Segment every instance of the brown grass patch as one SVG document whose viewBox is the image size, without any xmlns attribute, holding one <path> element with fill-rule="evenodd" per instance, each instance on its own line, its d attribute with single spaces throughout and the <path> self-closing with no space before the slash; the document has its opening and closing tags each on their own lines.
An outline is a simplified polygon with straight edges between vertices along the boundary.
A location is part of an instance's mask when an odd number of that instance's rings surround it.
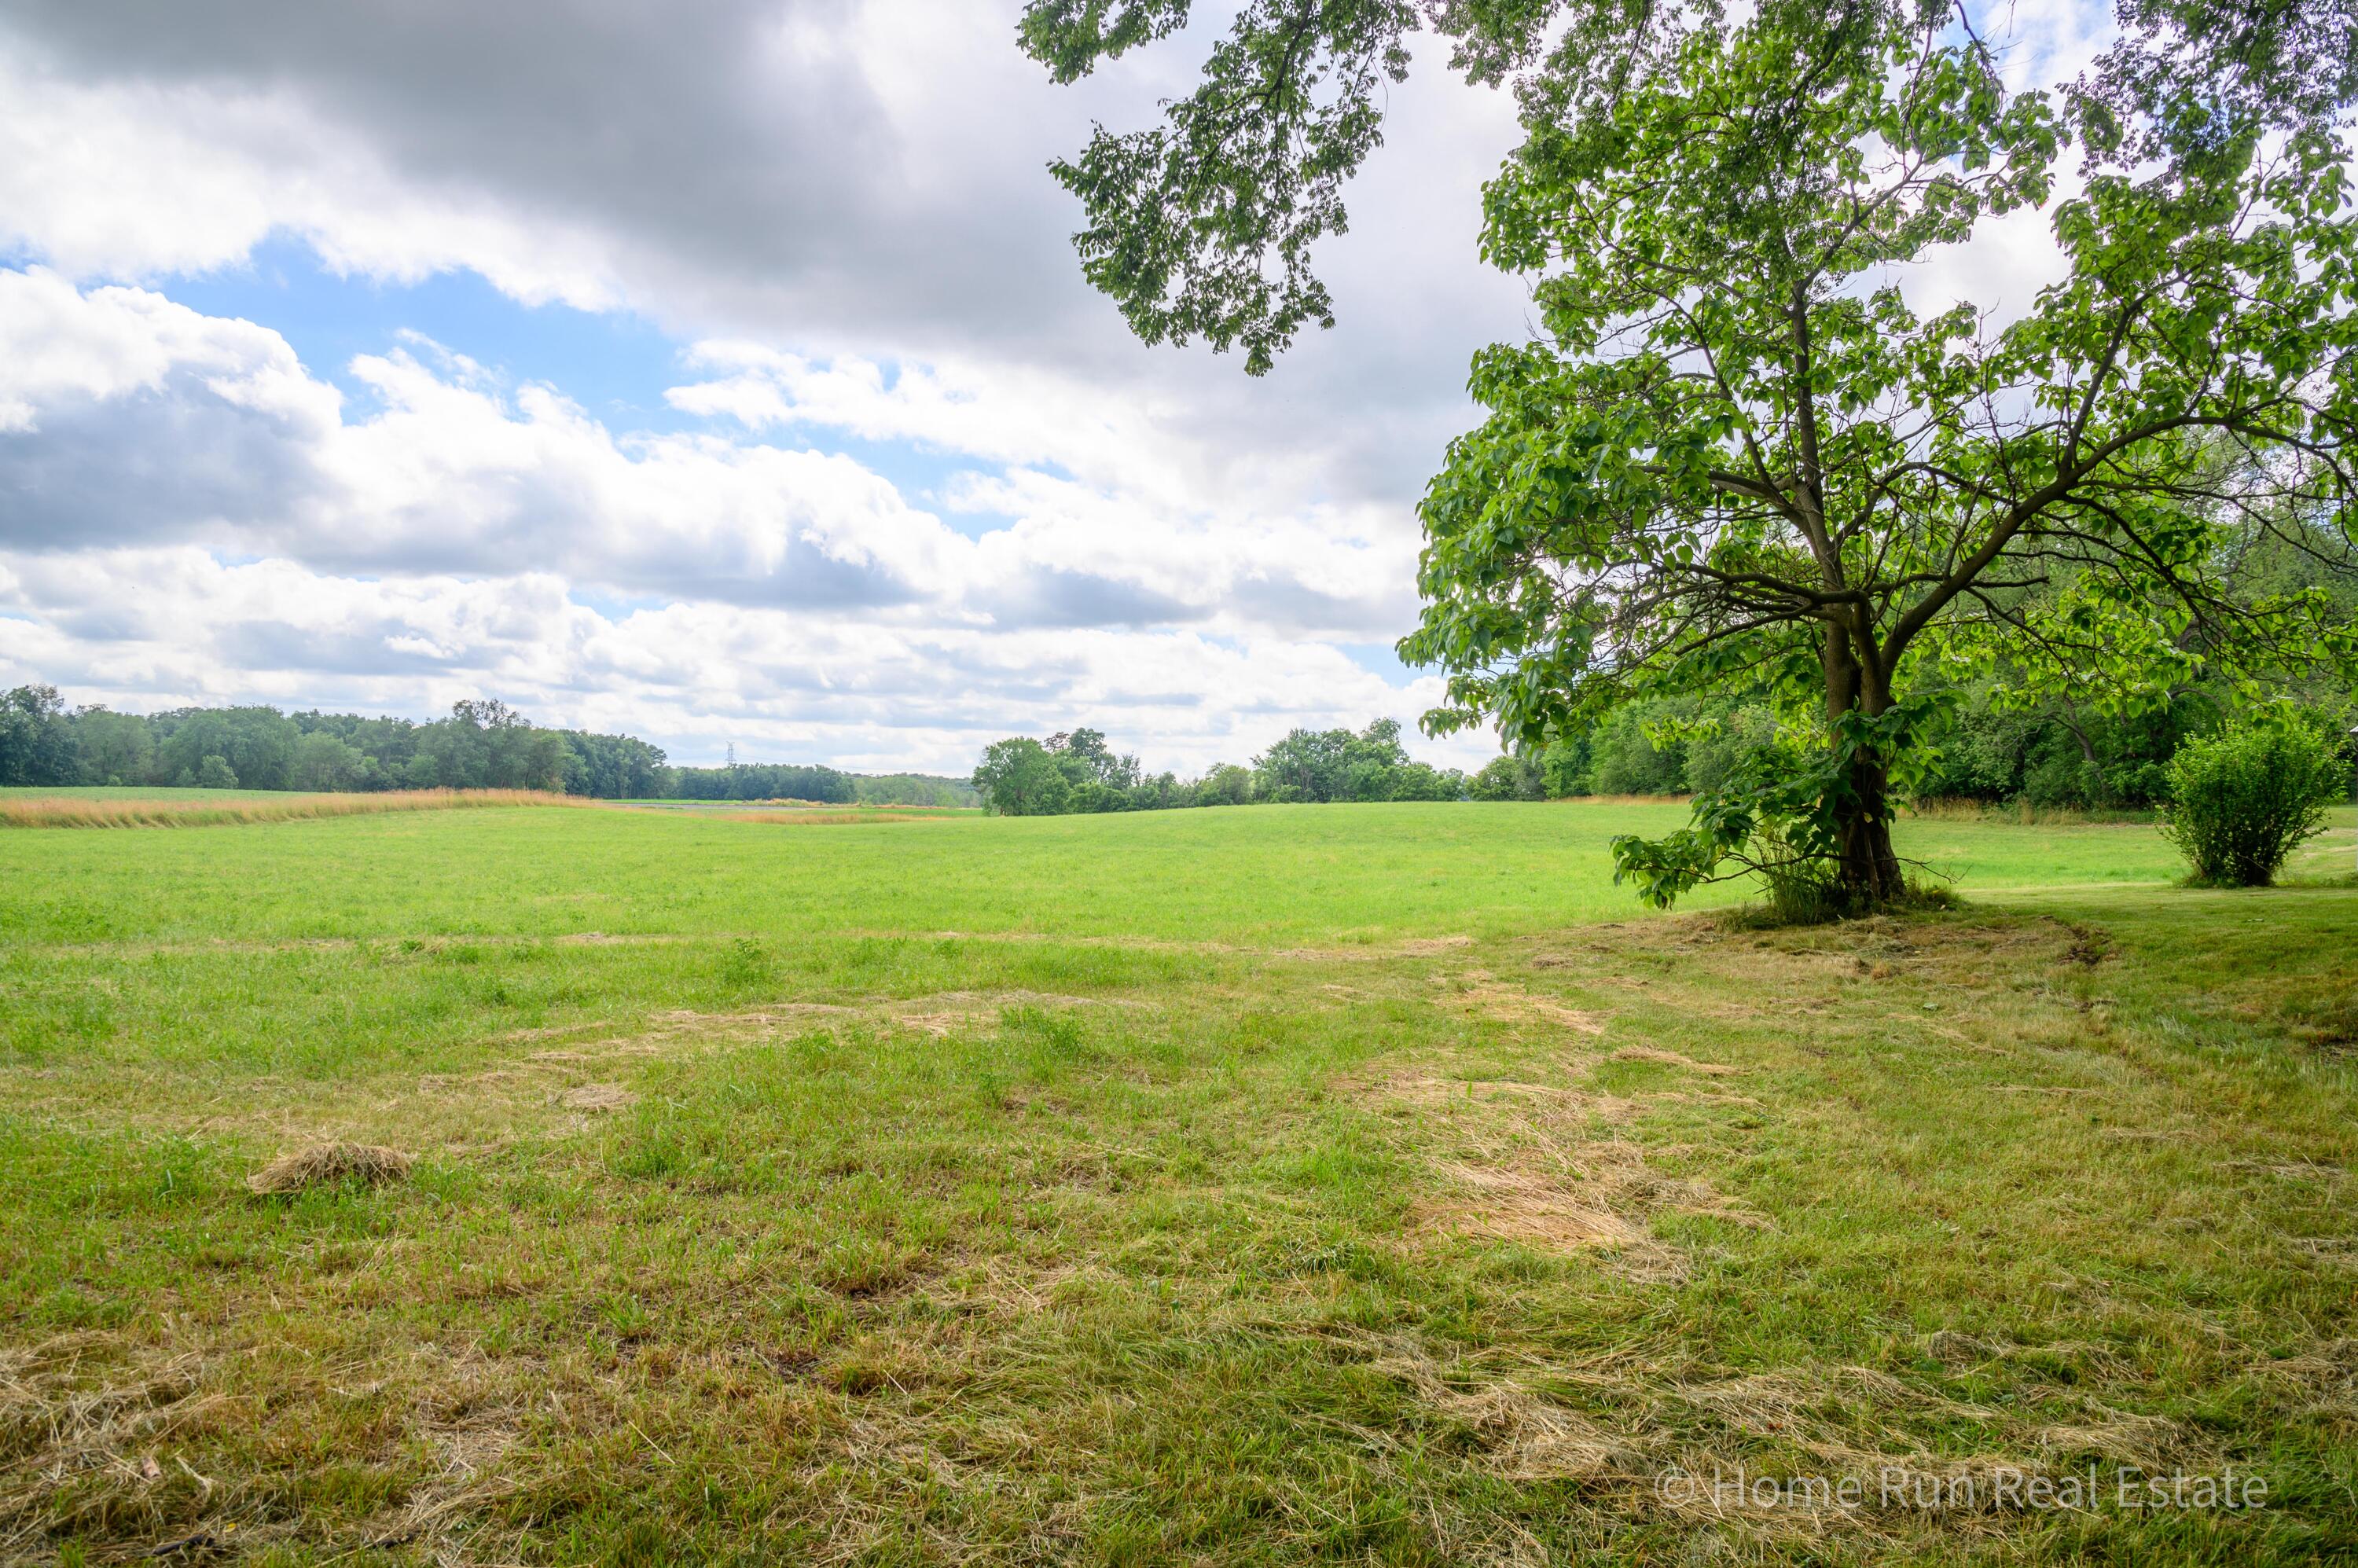
<svg viewBox="0 0 2358 1568">
<path fill-rule="evenodd" d="M 1547 1397 L 1520 1378 L 1497 1373 L 1459 1358 L 1443 1359 L 1412 1336 L 1391 1336 L 1363 1342 L 1373 1352 L 1366 1369 L 1404 1384 L 1429 1408 L 1470 1430 L 1483 1446 L 1486 1470 L 1519 1481 L 1578 1480 L 1606 1476 L 1636 1465 L 1639 1456 L 1627 1435 Z"/>
<path fill-rule="evenodd" d="M 1955 797 L 1926 797 L 1912 802 L 1903 808 L 1905 816 L 1932 822 L 2003 822 L 2031 826 L 2113 826 L 2152 823 L 2156 817 L 2151 810 L 2091 808 L 2035 806 L 2025 798 L 2006 804 Z"/>
<path fill-rule="evenodd" d="M 1669 1338 L 1562 1366 L 1526 1355 L 1469 1354 L 1409 1336 L 1340 1330 L 1334 1337 L 1367 1371 L 1399 1382 L 1432 1414 L 1465 1428 L 1474 1441 L 1468 1466 L 1513 1482 L 1575 1481 L 1591 1498 L 1614 1497 L 1633 1512 L 1711 1529 L 1721 1557 L 1737 1541 L 1790 1544 L 1839 1538 L 1852 1545 L 1907 1555 L 1907 1546 L 2011 1533 L 2027 1521 L 1996 1503 L 2002 1476 L 2018 1495 L 2027 1477 L 2081 1474 L 2087 1455 L 2149 1470 L 2214 1467 L 2220 1456 L 2188 1430 L 2164 1419 L 2119 1412 L 2085 1395 L 2062 1396 L 2080 1416 L 2059 1421 L 2025 1411 L 1959 1400 L 1918 1382 L 1866 1366 L 1811 1363 L 1768 1371 L 1741 1372 L 1686 1365 L 1683 1346 Z M 1758 1500 L 1728 1478 L 1804 1476 L 1857 1482 L 1855 1503 L 1787 1486 L 1771 1503 Z M 1942 1452 L 1933 1432 L 1965 1423 L 1989 1433 L 1979 1452 Z M 1411 1439 L 1369 1428 L 1360 1433 L 1378 1453 L 1408 1448 Z M 1447 1463 L 1453 1447 L 1415 1441 L 1420 1464 Z M 1783 1460 L 1763 1460 L 1763 1444 L 1787 1452 Z"/>
<path fill-rule="evenodd" d="M 1475 969 L 1456 978 L 1455 989 L 1441 999 L 1442 1004 L 1476 1011 L 1498 1022 L 1553 1025 L 1592 1037 L 1605 1033 L 1605 1019 L 1595 1012 L 1572 1008 L 1555 1000 L 1494 979 L 1487 970 Z"/>
<path fill-rule="evenodd" d="M 267 1195 L 293 1194 L 318 1185 L 352 1181 L 369 1185 L 406 1179 L 413 1163 L 412 1157 L 392 1148 L 377 1145 L 335 1142 L 314 1145 L 279 1157 L 248 1177 L 245 1184 L 252 1193 Z"/>
<path fill-rule="evenodd" d="M 519 790 L 444 790 L 438 789 L 364 794 L 291 795 L 283 799 L 238 798 L 222 801 L 38 796 L 0 800 L 0 827 L 151 827 L 254 824 L 412 811 L 525 806 L 593 807 L 599 803 L 553 793 Z"/>
<path fill-rule="evenodd" d="M 1643 1062 L 1673 1066 L 1711 1076 L 1738 1074 L 1744 1069 L 1726 1064 L 1701 1062 L 1677 1052 L 1650 1046 L 1631 1045 L 1617 1049 L 1610 1054 L 1609 1060 L 1628 1062 Z"/>
<path fill-rule="evenodd" d="M 611 1111 L 624 1108 L 634 1102 L 635 1097 L 622 1085 L 610 1083 L 590 1083 L 579 1086 L 565 1092 L 560 1098 L 560 1104 L 568 1108 L 595 1111 Z"/>
<path fill-rule="evenodd" d="M 1604 1252 L 1618 1272 L 1644 1281 L 1676 1279 L 1685 1272 L 1682 1256 L 1652 1236 L 1647 1217 L 1660 1213 L 1714 1217 L 1758 1227 L 1765 1218 L 1733 1205 L 1706 1183 L 1670 1176 L 1650 1165 L 1638 1142 L 1607 1130 L 1632 1121 L 1649 1100 L 1685 1097 L 1628 1098 L 1563 1087 L 1510 1080 L 1457 1080 L 1403 1075 L 1372 1087 L 1380 1102 L 1419 1110 L 1420 1141 L 1448 1147 L 1432 1164 L 1449 1184 L 1417 1206 L 1418 1226 L 1433 1234 L 1483 1237 L 1560 1253 Z"/>
<path fill-rule="evenodd" d="M 75 1537 L 102 1543 L 90 1562 L 241 1560 L 303 1543 L 338 1557 L 418 1541 L 442 1546 L 427 1561 L 514 1561 L 514 1532 L 491 1522 L 497 1501 L 547 1478 L 544 1456 L 523 1452 L 526 1410 L 553 1399 L 540 1362 L 498 1363 L 471 1349 L 453 1355 L 427 1344 L 323 1368 L 308 1347 L 266 1346 L 287 1379 L 274 1394 L 256 1392 L 247 1373 L 262 1346 L 175 1350 L 117 1334 L 82 1332 L 0 1356 L 0 1563 L 56 1562 L 43 1545 Z M 304 1424 L 365 1402 L 386 1405 L 389 1420 L 356 1431 L 354 1460 L 401 1476 L 383 1512 L 328 1534 L 284 1508 L 285 1476 L 270 1475 L 266 1454 L 274 1440 L 301 1453 Z M 601 1391 L 575 1377 L 561 1396 L 580 1404 Z"/>
<path fill-rule="evenodd" d="M 939 1037 L 996 1023 L 1006 1009 L 1031 1008 L 1051 1011 L 1079 1007 L 1136 1008 L 1143 1004 L 1124 999 L 1105 999 L 1016 989 L 975 992 L 960 991 L 938 993 L 884 1007 L 884 1015 L 892 1023 Z"/>
<path fill-rule="evenodd" d="M 1441 1162 L 1435 1167 L 1474 1194 L 1463 1205 L 1449 1204 L 1435 1218 L 1454 1222 L 1456 1228 L 1496 1238 L 1533 1244 L 1543 1249 L 1570 1251 L 1595 1246 L 1625 1248 L 1641 1246 L 1651 1239 L 1635 1221 L 1603 1206 L 1598 1184 L 1570 1184 L 1548 1174 L 1525 1169 Z"/>
<path fill-rule="evenodd" d="M 68 1496 L 75 1500 L 60 1521 L 70 1526 L 81 1512 L 95 1511 L 111 1494 L 140 1498 L 179 1476 L 154 1461 L 154 1446 L 184 1427 L 203 1423 L 230 1400 L 200 1390 L 201 1357 L 189 1353 L 161 1359 L 92 1386 L 88 1362 L 112 1363 L 119 1347 L 115 1336 L 95 1333 L 70 1334 L 37 1346 L 0 1351 L 0 1431 L 6 1434 L 0 1465 L 0 1526 L 18 1525 L 16 1531 L 0 1534 L 0 1561 L 30 1562 L 34 1557 L 18 1553 L 37 1535 L 24 1525 Z M 154 1514 L 151 1501 L 135 1513 Z"/>
</svg>

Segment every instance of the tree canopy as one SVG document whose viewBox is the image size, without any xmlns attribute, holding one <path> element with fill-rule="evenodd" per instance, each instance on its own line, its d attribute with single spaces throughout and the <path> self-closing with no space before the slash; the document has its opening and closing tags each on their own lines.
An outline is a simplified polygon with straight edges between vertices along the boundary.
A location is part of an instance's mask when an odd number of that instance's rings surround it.
<svg viewBox="0 0 2358 1568">
<path fill-rule="evenodd" d="M 2347 440 L 2358 403 L 2350 196 L 2337 116 L 2352 94 L 2353 20 L 2346 5 L 2234 6 L 2134 0 L 2102 70 L 2057 92 L 2011 92 L 1967 12 L 1903 0 L 1665 6 L 1631 0 L 1264 1 L 1249 6 L 1164 127 L 1098 137 L 1058 174 L 1088 206 L 1083 260 L 1145 337 L 1243 344 L 1253 371 L 1329 304 L 1308 270 L 1308 243 L 1344 225 L 1340 184 L 1378 140 L 1375 83 L 1407 69 L 1406 35 L 1429 25 L 1455 40 L 1454 65 L 1475 81 L 1515 81 L 1526 138 L 1484 193 L 1484 256 L 1531 279 L 1541 332 L 1477 355 L 1470 383 L 1486 419 L 1455 444 L 1423 503 L 1422 619 L 1401 652 L 1450 674 L 1435 731 L 1496 721 L 1511 739 L 1540 742 L 1631 699 L 1742 683 L 1763 686 L 1791 731 L 1698 803 L 1696 827 L 1659 843 L 1620 842 L 1621 867 L 1663 901 L 1761 846 L 1830 882 L 1838 906 L 1888 903 L 1905 891 L 1887 828 L 1891 799 L 1924 769 L 1926 714 L 1965 675 L 2002 668 L 2027 691 L 2070 687 L 2097 711 L 2130 711 L 2209 677 L 2256 682 L 2307 668 L 2358 666 L 2348 613 L 2318 579 L 2352 569 Z M 2050 223 L 2065 274 L 2010 315 L 1910 290 L 1917 269 L 2024 208 Z M 1039 0 L 1023 36 L 1060 78 L 1179 26 L 1184 0 Z"/>
<path fill-rule="evenodd" d="M 1102 732 L 1084 727 L 1041 741 L 1015 736 L 990 745 L 972 778 L 986 807 L 1001 815 L 1060 815 L 1238 805 L 1465 799 L 1471 786 L 1464 774 L 1409 758 L 1397 719 L 1379 719 L 1360 730 L 1293 729 L 1253 760 L 1250 768 L 1216 763 L 1200 779 L 1183 781 L 1171 772 L 1147 775 L 1134 755 L 1114 753 Z"/>
</svg>

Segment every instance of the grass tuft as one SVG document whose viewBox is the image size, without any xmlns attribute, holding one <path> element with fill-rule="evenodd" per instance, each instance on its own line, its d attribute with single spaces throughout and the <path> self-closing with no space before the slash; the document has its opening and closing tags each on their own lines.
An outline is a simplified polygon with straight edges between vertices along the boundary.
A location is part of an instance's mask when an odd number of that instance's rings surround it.
<svg viewBox="0 0 2358 1568">
<path fill-rule="evenodd" d="M 353 1183 L 368 1186 L 406 1179 L 413 1163 L 412 1156 L 385 1146 L 337 1142 L 319 1144 L 279 1157 L 248 1177 L 245 1184 L 250 1192 L 264 1195 L 292 1195 L 316 1186 Z"/>
</svg>

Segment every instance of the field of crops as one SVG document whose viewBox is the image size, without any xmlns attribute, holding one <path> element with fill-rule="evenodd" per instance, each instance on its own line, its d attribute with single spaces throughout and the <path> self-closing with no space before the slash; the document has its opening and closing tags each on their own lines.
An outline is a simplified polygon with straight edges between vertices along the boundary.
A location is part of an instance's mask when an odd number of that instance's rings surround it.
<svg viewBox="0 0 2358 1568">
<path fill-rule="evenodd" d="M 1673 806 L 1581 804 L 1243 807 L 1099 817 L 604 809 L 429 811 L 165 829 L 0 831 L 0 1562 L 247 1557 L 268 1562 L 1466 1562 L 2302 1561 L 2358 1552 L 2358 903 L 2349 810 L 2275 891 L 2190 892 L 2150 825 L 1909 820 L 1901 850 L 1958 881 L 1959 911 L 1795 931 L 1758 928 L 1721 896 L 1663 917 L 1610 882 L 1609 836 L 1676 825 Z M 2125 1504 L 2126 1475 L 2259 1479 L 2257 1505 Z M 2028 1506 L 2024 1485 L 2101 1477 L 2093 1507 Z"/>
</svg>

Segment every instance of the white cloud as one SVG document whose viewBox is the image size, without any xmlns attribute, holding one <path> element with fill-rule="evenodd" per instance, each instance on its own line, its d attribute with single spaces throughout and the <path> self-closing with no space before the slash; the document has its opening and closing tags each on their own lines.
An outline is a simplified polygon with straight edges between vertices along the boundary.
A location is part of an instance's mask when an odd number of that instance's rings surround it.
<svg viewBox="0 0 2358 1568">
<path fill-rule="evenodd" d="M 643 734 L 692 760 L 712 760 L 731 741 L 742 757 L 964 772 L 991 739 L 1093 723 L 1142 752 L 1150 765 L 1195 772 L 1217 761 L 1243 761 L 1295 725 L 1356 727 L 1380 714 L 1409 719 L 1439 697 L 1434 681 L 1393 688 L 1331 646 L 1277 638 L 1228 640 L 1188 630 L 1001 633 L 940 624 L 897 627 L 687 603 L 606 614 L 572 600 L 562 579 L 544 573 L 486 579 L 433 576 L 373 580 L 319 571 L 282 558 L 227 563 L 193 546 L 49 555 L 0 557 L 0 684 L 48 678 L 76 698 L 141 708 L 249 699 L 428 713 L 460 697 L 496 692 L 543 721 Z M 1477 765 L 1487 748 L 1463 741 L 1415 748 L 1434 759 Z"/>
<path fill-rule="evenodd" d="M 0 370 L 0 400 L 12 423 L 0 437 L 0 483 L 26 499 L 0 537 L 46 548 L 142 541 L 191 541 L 367 572 L 556 572 L 575 585 L 621 593 L 998 628 L 1178 623 L 1308 634 L 1384 635 L 1413 611 L 1401 589 L 1414 556 L 1406 530 L 1375 526 L 1373 510 L 1298 504 L 1275 511 L 1224 510 L 1180 484 L 1182 447 L 1143 427 L 1107 437 L 1099 484 L 1023 468 L 964 473 L 941 499 L 946 506 L 1012 516 L 1012 525 L 969 539 L 849 456 L 708 433 L 619 436 L 547 386 L 501 387 L 471 362 L 419 343 L 348 367 L 367 395 L 352 407 L 305 371 L 283 340 L 265 328 L 203 317 L 146 290 L 113 287 L 81 292 L 47 272 L 0 273 L 0 343 L 22 350 Z M 776 380 L 785 419 L 865 436 L 925 438 L 984 460 L 1045 459 L 1055 446 L 1031 418 L 979 413 L 1005 404 L 945 393 L 943 375 L 914 366 L 886 389 L 871 367 L 854 362 Z M 1126 441 L 1162 481 L 1127 487 L 1110 455 Z M 236 452 L 235 476 L 218 473 L 222 452 Z"/>
<path fill-rule="evenodd" d="M 0 395 L 22 416 L 0 438 L 0 488 L 25 500 L 4 528 L 7 651 L 23 669 L 119 701 L 183 701 L 245 695 L 423 708 L 488 690 L 552 716 L 680 736 L 678 709 L 740 741 L 891 762 L 902 744 L 946 767 L 940 748 L 1090 719 L 1182 765 L 1247 754 L 1296 722 L 1359 723 L 1379 709 L 1412 719 L 1438 689 L 1395 689 L 1323 639 L 1387 640 L 1412 614 L 1412 540 L 1336 506 L 1228 514 L 1020 466 L 971 468 L 948 487 L 947 504 L 1013 519 L 970 539 L 849 456 L 715 433 L 618 436 L 548 387 L 503 387 L 479 366 L 423 341 L 353 362 L 354 399 L 310 377 L 276 332 L 200 315 L 142 288 L 77 288 L 46 272 L 0 272 Z M 822 388 L 783 417 L 826 429 L 918 431 L 977 459 L 1045 455 L 1040 432 L 1003 418 L 969 423 L 936 373 L 914 366 L 888 385 L 860 364 L 819 369 L 793 385 Z M 601 615 L 578 600 L 583 591 L 654 606 Z M 239 482 L 214 472 L 228 452 Z"/>
<path fill-rule="evenodd" d="M 0 433 L 33 434 L 40 407 L 63 403 L 84 403 L 159 391 L 174 374 L 191 377 L 224 404 L 319 429 L 334 421 L 337 394 L 308 378 L 294 352 L 276 333 L 245 322 L 205 317 L 146 290 L 114 287 L 83 294 L 49 269 L 0 270 Z"/>
<path fill-rule="evenodd" d="M 553 232 L 481 193 L 420 185 L 399 173 L 362 136 L 321 115 L 287 86 L 224 92 L 206 86 L 79 82 L 40 69 L 0 48 L 0 247 L 27 250 L 74 277 L 146 278 L 235 265 L 274 232 L 292 232 L 311 243 L 333 269 L 407 283 L 455 266 L 475 269 L 520 302 L 560 301 L 594 310 L 622 302 L 605 242 L 585 227 Z"/>
</svg>

